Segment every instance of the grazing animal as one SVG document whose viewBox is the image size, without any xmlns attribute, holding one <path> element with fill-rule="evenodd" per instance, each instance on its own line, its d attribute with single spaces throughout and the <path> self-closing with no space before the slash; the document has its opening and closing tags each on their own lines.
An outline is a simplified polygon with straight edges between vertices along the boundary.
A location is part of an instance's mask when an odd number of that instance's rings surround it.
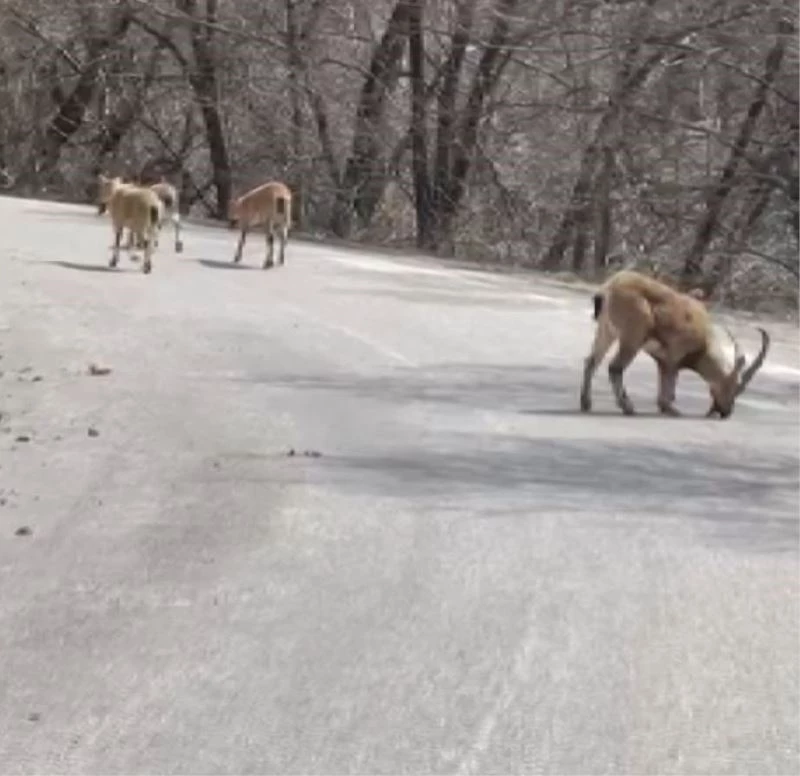
<svg viewBox="0 0 800 776">
<path fill-rule="evenodd" d="M 759 327 L 762 340 L 760 352 L 745 370 L 745 359 L 734 337 L 728 332 L 735 349 L 732 367 L 727 365 L 705 305 L 695 294 L 682 293 L 652 278 L 631 270 L 621 270 L 607 280 L 593 298 L 596 329 L 590 353 L 585 359 L 580 398 L 581 411 L 591 411 L 591 383 L 594 373 L 615 341 L 619 340 L 619 347 L 609 366 L 609 377 L 617 405 L 628 416 L 636 413 L 623 384 L 622 376 L 641 348 L 657 362 L 659 378 L 657 405 L 661 413 L 673 416 L 681 414 L 673 407 L 678 372 L 683 369 L 694 371 L 708 384 L 712 401 L 706 417 L 728 418 L 733 411 L 735 400 L 746 388 L 765 360 L 771 342 L 768 333 Z"/>
<path fill-rule="evenodd" d="M 262 268 L 266 269 L 274 266 L 274 244 L 276 231 L 280 238 L 279 264 L 284 265 L 285 251 L 291 219 L 292 193 L 284 183 L 274 181 L 265 183 L 254 188 L 230 202 L 228 212 L 230 228 L 240 227 L 240 238 L 232 261 L 237 264 L 241 259 L 244 245 L 248 231 L 251 227 L 263 224 L 266 230 L 267 252 Z"/>
<path fill-rule="evenodd" d="M 117 267 L 123 230 L 127 228 L 129 232 L 129 239 L 126 249 L 130 251 L 134 250 L 134 243 L 144 248 L 144 257 L 142 269 L 145 274 L 150 273 L 152 268 L 152 253 L 158 242 L 158 234 L 163 217 L 164 206 L 157 194 L 150 188 L 123 183 L 120 178 L 106 179 L 101 180 L 104 191 L 105 201 L 111 218 L 114 235 L 114 243 L 109 266 Z"/>
<path fill-rule="evenodd" d="M 169 216 L 173 223 L 175 235 L 175 252 L 180 254 L 183 250 L 183 243 L 179 236 L 181 228 L 179 206 L 179 196 L 176 188 L 162 177 L 160 181 L 147 187 L 153 190 L 161 200 L 163 204 L 163 214 L 162 219 Z M 98 215 L 102 215 L 107 210 L 107 201 L 110 194 L 109 178 L 101 174 L 98 177 Z M 138 186 L 139 184 L 131 182 L 124 185 Z M 128 248 L 133 237 L 129 234 Z M 137 244 L 136 248 L 144 248 L 143 244 Z"/>
</svg>

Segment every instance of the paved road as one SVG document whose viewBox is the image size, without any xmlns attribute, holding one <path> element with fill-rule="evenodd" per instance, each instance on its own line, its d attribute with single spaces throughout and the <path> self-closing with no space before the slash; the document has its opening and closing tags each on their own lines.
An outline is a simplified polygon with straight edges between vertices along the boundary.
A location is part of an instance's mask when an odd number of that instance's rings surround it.
<svg viewBox="0 0 800 776">
<path fill-rule="evenodd" d="M 172 254 L 167 235 L 149 277 L 123 256 L 119 272 L 106 272 L 110 225 L 87 208 L 2 199 L 0 203 L 0 428 L 0 773 L 330 773 L 773 774 L 798 772 L 798 378 L 796 331 L 778 326 L 771 360 L 728 422 L 659 418 L 654 412 L 655 370 L 642 358 L 633 365 L 628 384 L 642 416 L 625 419 L 614 410 L 604 370 L 598 374 L 594 416 L 575 414 L 580 365 L 591 334 L 590 297 L 534 281 L 299 243 L 290 246 L 286 267 L 260 272 L 262 242 L 254 239 L 239 270 L 228 266 L 235 239 L 228 231 L 191 227 L 182 256 Z M 689 376 L 678 387 L 678 405 L 691 416 L 708 408 L 704 386 Z M 104 377 L 85 374 L 89 361 L 114 370 Z"/>
</svg>

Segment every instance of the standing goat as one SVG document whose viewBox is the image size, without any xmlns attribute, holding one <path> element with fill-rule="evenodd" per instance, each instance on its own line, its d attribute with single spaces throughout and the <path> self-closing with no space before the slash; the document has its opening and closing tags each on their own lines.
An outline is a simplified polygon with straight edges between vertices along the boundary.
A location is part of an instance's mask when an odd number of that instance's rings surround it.
<svg viewBox="0 0 800 776">
<path fill-rule="evenodd" d="M 160 198 L 152 189 L 124 183 L 118 178 L 109 179 L 101 177 L 102 197 L 110 214 L 114 233 L 114 243 L 109 266 L 117 267 L 123 230 L 127 228 L 129 232 L 129 239 L 126 249 L 132 251 L 135 246 L 144 248 L 144 257 L 142 269 L 145 274 L 150 273 L 152 268 L 152 253 L 158 242 L 158 234 L 163 217 L 163 204 Z"/>
<path fill-rule="evenodd" d="M 733 411 L 735 400 L 745 389 L 765 360 L 771 342 L 768 333 L 759 327 L 762 340 L 760 352 L 744 372 L 745 359 L 735 338 L 728 332 L 734 346 L 733 366 L 728 367 L 722 354 L 706 306 L 693 294 L 684 294 L 654 279 L 630 270 L 623 270 L 612 276 L 593 297 L 596 329 L 591 351 L 585 360 L 580 399 L 581 411 L 591 411 L 591 383 L 594 373 L 615 341 L 619 340 L 619 347 L 609 366 L 609 377 L 617 405 L 626 416 L 636 413 L 622 382 L 623 372 L 642 349 L 657 362 L 659 378 L 657 405 L 661 413 L 676 416 L 680 414 L 673 405 L 678 372 L 683 369 L 694 371 L 709 385 L 712 401 L 706 417 L 717 415 L 722 419 L 729 417 Z"/>
<path fill-rule="evenodd" d="M 179 236 L 181 228 L 179 206 L 179 196 L 176 188 L 162 177 L 160 181 L 147 187 L 156 193 L 163 205 L 163 211 L 162 220 L 169 216 L 174 225 L 175 241 L 175 252 L 180 254 L 183 250 L 183 243 Z M 107 201 L 110 194 L 109 178 L 99 173 L 98 178 L 98 215 L 102 215 L 107 210 Z M 125 185 L 140 186 L 138 183 L 131 182 Z M 131 243 L 132 235 L 129 235 L 128 248 Z M 136 248 L 143 248 L 143 244 L 137 244 Z M 112 180 L 122 181 L 117 178 Z"/>
<path fill-rule="evenodd" d="M 291 209 L 292 195 L 290 189 L 282 182 L 268 182 L 254 188 L 230 202 L 228 214 L 230 228 L 240 227 L 240 237 L 233 260 L 234 264 L 240 262 L 248 230 L 254 226 L 265 224 L 267 244 L 267 254 L 261 268 L 267 269 L 274 266 L 274 243 L 276 231 L 280 238 L 279 264 L 284 265 L 285 251 L 291 219 Z"/>
</svg>

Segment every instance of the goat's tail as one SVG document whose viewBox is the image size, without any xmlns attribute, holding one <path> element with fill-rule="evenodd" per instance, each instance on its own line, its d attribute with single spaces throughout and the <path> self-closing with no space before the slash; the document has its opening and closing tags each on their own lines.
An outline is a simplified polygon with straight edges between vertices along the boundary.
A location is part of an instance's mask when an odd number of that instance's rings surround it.
<svg viewBox="0 0 800 776">
<path fill-rule="evenodd" d="M 604 300 L 603 294 L 598 292 L 593 297 L 593 308 L 594 310 L 593 315 L 594 321 L 598 319 L 602 311 Z"/>
<path fill-rule="evenodd" d="M 287 216 L 288 208 L 288 200 L 283 197 L 277 197 L 275 201 L 275 209 L 277 215 L 285 218 Z"/>
<path fill-rule="evenodd" d="M 150 220 L 151 222 L 151 226 L 155 226 L 158 224 L 160 216 L 160 212 L 158 207 L 152 204 L 149 209 Z"/>
</svg>

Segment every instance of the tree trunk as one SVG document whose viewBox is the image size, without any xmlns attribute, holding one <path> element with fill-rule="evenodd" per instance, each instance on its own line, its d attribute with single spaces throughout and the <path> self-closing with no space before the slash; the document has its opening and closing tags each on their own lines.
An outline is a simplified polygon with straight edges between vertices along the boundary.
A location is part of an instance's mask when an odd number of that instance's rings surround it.
<svg viewBox="0 0 800 776">
<path fill-rule="evenodd" d="M 613 206 L 611 196 L 615 167 L 614 151 L 606 146 L 603 153 L 603 166 L 598 187 L 595 203 L 594 273 L 597 278 L 601 277 L 607 265 L 609 253 L 611 249 L 613 230 Z"/>
<path fill-rule="evenodd" d="M 507 46 L 511 27 L 510 18 L 520 0 L 498 0 L 495 9 L 495 22 L 481 57 L 467 97 L 466 104 L 454 132 L 452 113 L 454 101 L 453 78 L 457 80 L 470 34 L 472 4 L 462 8 L 451 54 L 457 69 L 445 73 L 443 89 L 448 91 L 438 105 L 445 110 L 439 118 L 439 131 L 445 135 L 437 138 L 437 157 L 434 172 L 433 217 L 435 221 L 433 247 L 438 252 L 453 253 L 455 219 L 462 201 L 477 142 L 479 124 L 485 117 L 485 102 L 491 95 L 508 60 Z"/>
<path fill-rule="evenodd" d="M 428 167 L 427 128 L 427 103 L 425 91 L 424 58 L 424 45 L 422 23 L 424 0 L 409 0 L 410 12 L 408 30 L 411 89 L 410 131 L 412 154 L 412 165 L 416 219 L 416 238 L 417 246 L 422 249 L 429 249 L 434 242 L 433 225 L 431 217 L 431 191 Z"/>
<path fill-rule="evenodd" d="M 156 42 L 151 53 L 139 84 L 134 93 L 124 102 L 119 110 L 104 121 L 102 129 L 93 172 L 97 174 L 103 170 L 107 157 L 116 154 L 123 139 L 135 124 L 142 112 L 144 100 L 150 87 L 155 79 L 159 63 L 164 47 L 163 42 Z M 95 186 L 92 180 L 91 187 Z"/>
<path fill-rule="evenodd" d="M 591 193 L 594 185 L 594 177 L 603 150 L 618 130 L 621 115 L 629 101 L 642 85 L 654 67 L 660 62 L 663 55 L 660 51 L 648 57 L 641 65 L 637 65 L 651 16 L 651 10 L 657 0 L 648 0 L 631 27 L 631 44 L 627 47 L 617 78 L 617 85 L 609 96 L 607 108 L 596 128 L 594 138 L 584 151 L 578 174 L 570 199 L 542 262 L 543 270 L 558 270 L 578 224 L 588 222 L 592 203 Z"/>
<path fill-rule="evenodd" d="M 206 0 L 204 18 L 201 22 L 197 16 L 197 0 L 178 0 L 178 8 L 191 18 L 191 39 L 194 58 L 194 66 L 189 73 L 189 81 L 204 123 L 211 167 L 213 184 L 216 194 L 216 205 L 214 216 L 220 219 L 225 219 L 231 195 L 231 168 L 222 120 L 219 109 L 219 89 L 217 68 L 212 47 L 215 25 L 217 21 L 217 12 L 218 0 Z"/>
<path fill-rule="evenodd" d="M 352 228 L 352 216 L 356 216 L 361 227 L 368 226 L 386 185 L 384 152 L 385 142 L 381 135 L 387 99 L 398 83 L 407 33 L 407 28 L 411 4 L 405 0 L 399 0 L 393 10 L 382 38 L 373 51 L 368 74 L 363 84 L 356 114 L 352 146 L 334 206 L 331 228 L 337 236 L 346 237 Z"/>
<path fill-rule="evenodd" d="M 87 32 L 87 61 L 79 76 L 74 89 L 65 95 L 58 91 L 60 98 L 57 112 L 45 129 L 42 145 L 31 168 L 24 177 L 32 181 L 40 178 L 47 179 L 57 167 L 63 148 L 83 125 L 87 110 L 96 93 L 97 81 L 103 62 L 103 58 L 107 51 L 125 36 L 133 18 L 127 5 L 117 4 L 113 10 L 109 29 L 101 34 Z"/>
<path fill-rule="evenodd" d="M 766 57 L 764 74 L 756 87 L 753 98 L 746 114 L 742 121 L 737 137 L 717 184 L 708 194 L 705 204 L 705 211 L 698 224 L 693 242 L 685 256 L 681 280 L 684 286 L 688 288 L 701 283 L 703 258 L 717 228 L 725 202 L 734 185 L 734 181 L 739 165 L 745 154 L 749 145 L 757 122 L 766 104 L 769 91 L 781 67 L 785 52 L 788 35 L 794 33 L 794 26 L 784 20 L 779 20 L 777 27 L 775 43 Z"/>
<path fill-rule="evenodd" d="M 437 120 L 436 141 L 431 198 L 433 242 L 429 247 L 436 248 L 436 236 L 442 231 L 438 215 L 446 208 L 445 201 L 448 195 L 449 180 L 453 164 L 453 153 L 455 148 L 458 117 L 456 103 L 459 83 L 466 51 L 471 39 L 476 0 L 461 0 L 457 9 L 457 13 L 450 51 L 442 69 L 442 82 L 437 99 Z"/>
<path fill-rule="evenodd" d="M 301 81 L 302 74 L 305 69 L 298 24 L 295 0 L 285 0 L 286 18 L 286 39 L 289 93 L 292 120 L 291 127 L 291 149 L 294 167 L 298 170 L 293 188 L 296 202 L 293 212 L 295 227 L 302 228 L 304 221 L 306 180 L 308 176 L 306 159 L 304 152 L 305 122 L 302 106 Z"/>
</svg>

